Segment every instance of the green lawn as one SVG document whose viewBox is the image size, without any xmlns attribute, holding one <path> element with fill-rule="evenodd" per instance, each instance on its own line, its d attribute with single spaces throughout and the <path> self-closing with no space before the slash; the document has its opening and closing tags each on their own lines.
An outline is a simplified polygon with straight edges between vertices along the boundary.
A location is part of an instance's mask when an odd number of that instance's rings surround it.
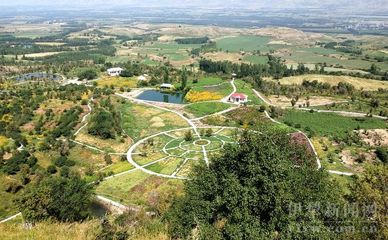
<svg viewBox="0 0 388 240">
<path fill-rule="evenodd" d="M 238 93 L 243 93 L 247 95 L 248 97 L 249 104 L 253 104 L 257 105 L 262 104 L 262 102 L 255 94 L 252 89 L 252 88 L 251 84 L 247 83 L 242 80 L 236 80 L 235 83 L 237 90 Z"/>
<path fill-rule="evenodd" d="M 197 85 L 192 86 L 192 90 L 194 91 L 203 92 L 211 92 L 217 94 L 221 96 L 228 96 L 233 90 L 233 89 L 230 83 L 225 81 L 223 84 L 212 86 L 214 85 L 209 85 L 205 86 Z"/>
<path fill-rule="evenodd" d="M 150 66 L 155 66 L 160 65 L 160 62 L 152 60 L 149 58 L 144 58 L 142 61 L 142 63 Z"/>
<path fill-rule="evenodd" d="M 129 191 L 134 187 L 139 184 L 150 176 L 150 175 L 140 170 L 133 171 L 134 172 L 116 177 L 104 181 L 97 186 L 96 193 L 105 196 L 109 198 L 120 202 L 129 203 L 128 199 L 130 198 Z"/>
<path fill-rule="evenodd" d="M 188 83 L 189 86 L 198 87 L 209 86 L 216 85 L 224 83 L 226 83 L 226 81 L 218 77 L 203 77 L 205 78 L 200 78 L 197 83 L 191 83 L 193 82 Z"/>
<path fill-rule="evenodd" d="M 212 114 L 218 112 L 228 109 L 230 106 L 229 104 L 218 102 L 201 102 L 197 103 L 191 104 L 185 107 L 185 110 L 193 114 L 194 116 L 199 117 Z"/>
<path fill-rule="evenodd" d="M 388 112 L 388 107 L 383 106 L 386 104 L 381 104 L 376 108 L 372 108 L 369 102 L 365 101 L 363 101 L 357 100 L 359 101 L 342 103 L 337 103 L 334 105 L 331 104 L 329 105 L 314 107 L 315 109 L 330 110 L 347 111 L 364 113 L 367 114 L 371 109 L 373 114 L 377 115 L 381 112 L 379 111 Z"/>
<path fill-rule="evenodd" d="M 184 159 L 180 158 L 171 157 L 157 163 L 151 165 L 147 167 L 146 168 L 154 172 L 164 174 L 170 175 L 170 174 L 174 173 L 174 172 L 183 161 L 183 160 Z"/>
<path fill-rule="evenodd" d="M 119 109 L 122 115 L 122 127 L 127 134 L 132 138 L 136 140 L 143 137 L 159 132 L 173 129 L 187 127 L 188 123 L 184 120 L 173 113 L 161 110 L 147 106 L 138 104 L 134 104 L 127 101 L 123 102 L 125 103 L 119 105 Z"/>
<path fill-rule="evenodd" d="M 127 56 L 109 56 L 107 59 L 107 61 L 113 63 L 113 64 L 120 63 L 125 63 L 129 61 L 130 59 L 131 61 L 131 57 Z"/>
<path fill-rule="evenodd" d="M 268 51 L 269 49 L 270 48 L 266 45 L 271 41 L 269 37 L 247 35 L 247 36 L 228 37 L 223 39 L 217 40 L 216 45 L 217 43 L 217 48 L 220 48 L 224 51 L 236 52 L 243 51 L 247 51 L 251 52 L 257 50 L 264 51 Z"/>
<path fill-rule="evenodd" d="M 167 57 L 168 60 L 173 61 L 181 61 L 186 60 L 190 57 L 189 56 L 186 52 L 179 53 L 181 52 L 164 52 L 166 53 L 162 53 L 158 55 Z"/>
<path fill-rule="evenodd" d="M 337 114 L 331 113 L 321 113 L 315 112 L 311 113 L 309 112 L 292 110 L 288 110 L 285 114 L 280 120 L 286 123 L 291 123 L 295 127 L 296 124 L 300 124 L 302 129 L 308 128 L 319 135 L 330 136 L 344 136 L 347 131 L 351 131 L 357 128 L 366 129 L 377 129 L 386 128 L 387 124 L 383 120 L 372 118 L 357 118 L 342 116 Z"/>
<path fill-rule="evenodd" d="M 155 48 L 163 50 L 181 50 L 198 48 L 202 45 L 198 44 L 179 44 L 175 42 L 171 42 L 165 43 L 157 42 L 153 44 L 150 46 L 146 46 L 149 48 Z"/>
<path fill-rule="evenodd" d="M 157 196 L 163 199 L 172 199 L 175 194 L 182 192 L 182 188 L 183 182 L 180 180 L 166 179 L 150 175 L 139 170 L 106 180 L 101 183 L 97 186 L 96 192 L 113 200 L 127 204 L 133 204 L 148 207 L 153 204 L 151 196 Z"/>
<path fill-rule="evenodd" d="M 142 50 L 142 53 L 155 54 L 155 55 L 167 57 L 168 60 L 173 61 L 181 61 L 186 60 L 190 57 L 189 54 L 189 50 L 191 49 L 200 47 L 200 45 L 198 44 L 177 44 L 176 42 L 162 43 L 158 42 L 148 46 Z"/>
<path fill-rule="evenodd" d="M 364 60 L 363 59 L 351 57 L 351 56 L 344 53 L 338 52 L 332 49 L 316 48 L 295 48 L 293 52 L 292 52 L 290 56 L 286 56 L 283 58 L 290 60 L 300 63 L 311 64 L 322 63 L 326 63 L 330 65 L 341 67 L 347 69 L 369 69 L 373 62 Z M 379 63 L 375 63 L 382 71 L 388 70 L 388 64 L 383 62 Z M 332 54 L 341 55 L 346 58 L 341 59 L 333 57 L 327 55 Z"/>
<path fill-rule="evenodd" d="M 261 65 L 269 63 L 268 62 L 268 56 L 249 55 L 243 58 L 243 60 L 249 62 L 253 64 L 261 64 Z"/>
<path fill-rule="evenodd" d="M 117 174 L 123 172 L 128 171 L 134 168 L 135 167 L 126 161 L 120 161 L 115 163 L 114 163 L 108 167 L 103 170 L 104 173 L 108 173 L 113 172 L 113 174 Z"/>
</svg>

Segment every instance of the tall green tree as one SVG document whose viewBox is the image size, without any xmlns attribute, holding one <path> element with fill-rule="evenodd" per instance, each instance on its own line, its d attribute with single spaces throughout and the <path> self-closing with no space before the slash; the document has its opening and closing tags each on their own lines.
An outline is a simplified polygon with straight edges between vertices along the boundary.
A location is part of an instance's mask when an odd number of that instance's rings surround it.
<svg viewBox="0 0 388 240">
<path fill-rule="evenodd" d="M 388 239 L 388 230 L 387 226 L 388 220 L 388 193 L 387 189 L 388 177 L 388 165 L 384 164 L 378 164 L 374 165 L 368 165 L 365 172 L 357 176 L 351 187 L 350 203 L 355 203 L 359 210 L 358 214 L 360 223 L 357 230 L 361 234 L 360 239 Z"/>
<path fill-rule="evenodd" d="M 185 67 L 182 71 L 181 76 L 181 89 L 185 89 L 187 86 L 187 72 Z"/>
<path fill-rule="evenodd" d="M 85 219 L 89 214 L 88 210 L 93 196 L 92 187 L 78 177 L 74 176 L 70 178 L 54 177 L 48 178 L 35 185 L 30 185 L 22 195 L 15 201 L 18 208 L 22 213 L 25 219 L 30 222 L 36 222 L 49 219 L 55 219 L 61 221 L 77 221 Z"/>
<path fill-rule="evenodd" d="M 323 209 L 311 207 L 316 203 L 329 204 L 340 204 L 342 200 L 335 184 L 330 181 L 326 172 L 321 170 L 317 170 L 314 157 L 302 146 L 297 145 L 291 141 L 290 137 L 283 133 L 260 134 L 246 133 L 241 137 L 238 145 L 228 145 L 222 155 L 212 158 L 209 168 L 203 165 L 196 168 L 190 180 L 185 183 L 185 195 L 176 199 L 170 210 L 166 215 L 171 237 L 184 239 L 197 236 L 201 239 L 326 239 L 333 237 L 329 227 L 338 220 L 338 216 L 326 216 Z M 300 229 L 306 226 L 312 229 Z M 319 231 L 314 231 L 317 227 Z"/>
<path fill-rule="evenodd" d="M 101 108 L 96 110 L 96 113 L 92 116 L 89 129 L 88 128 L 88 133 L 93 135 L 98 136 L 103 139 L 114 138 L 115 138 L 116 134 L 116 132 L 114 126 L 113 127 L 114 119 L 113 114 Z"/>
</svg>

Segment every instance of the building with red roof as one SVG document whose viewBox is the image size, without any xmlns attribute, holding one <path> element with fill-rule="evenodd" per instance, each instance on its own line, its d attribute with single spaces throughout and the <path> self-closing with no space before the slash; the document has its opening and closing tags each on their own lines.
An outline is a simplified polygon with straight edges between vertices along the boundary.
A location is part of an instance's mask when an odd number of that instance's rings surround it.
<svg viewBox="0 0 388 240">
<path fill-rule="evenodd" d="M 240 93 L 232 93 L 234 94 L 230 95 L 229 100 L 230 102 L 235 103 L 247 103 L 248 101 L 248 96 L 244 94 Z"/>
</svg>

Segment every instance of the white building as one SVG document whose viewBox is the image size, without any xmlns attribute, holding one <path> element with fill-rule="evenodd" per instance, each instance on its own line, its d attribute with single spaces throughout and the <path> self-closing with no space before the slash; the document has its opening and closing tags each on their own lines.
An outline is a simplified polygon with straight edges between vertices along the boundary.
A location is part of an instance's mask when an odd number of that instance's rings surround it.
<svg viewBox="0 0 388 240">
<path fill-rule="evenodd" d="M 122 68 L 118 67 L 117 68 L 113 68 L 107 69 L 107 73 L 111 76 L 119 76 L 123 70 Z"/>
<path fill-rule="evenodd" d="M 169 90 L 174 89 L 174 86 L 171 84 L 168 83 L 164 83 L 160 85 L 160 89 L 163 90 Z"/>
<path fill-rule="evenodd" d="M 148 78 L 144 75 L 142 75 L 137 78 L 139 81 L 146 81 L 147 79 Z"/>
<path fill-rule="evenodd" d="M 233 103 L 247 103 L 248 101 L 248 96 L 244 94 L 240 93 L 235 93 L 233 94 L 229 97 L 229 101 Z"/>
</svg>

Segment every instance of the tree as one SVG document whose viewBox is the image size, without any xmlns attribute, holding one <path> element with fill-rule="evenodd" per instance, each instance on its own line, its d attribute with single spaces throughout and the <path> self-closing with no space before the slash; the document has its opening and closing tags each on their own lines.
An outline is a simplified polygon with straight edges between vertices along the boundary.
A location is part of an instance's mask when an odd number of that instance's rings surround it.
<svg viewBox="0 0 388 240">
<path fill-rule="evenodd" d="M 108 165 L 112 164 L 112 159 L 110 155 L 109 154 L 105 154 L 104 159 L 106 164 Z"/>
<path fill-rule="evenodd" d="M 133 73 L 131 71 L 127 70 L 123 70 L 120 74 L 121 77 L 132 77 L 133 75 Z"/>
<path fill-rule="evenodd" d="M 85 79 L 90 80 L 95 79 L 98 75 L 96 70 L 94 69 L 85 69 L 87 70 L 83 70 L 78 73 L 77 77 L 81 80 Z"/>
<path fill-rule="evenodd" d="M 373 63 L 370 68 L 369 71 L 371 73 L 377 75 L 379 72 L 379 70 L 377 66 L 375 66 L 377 65 Z"/>
<path fill-rule="evenodd" d="M 184 138 L 184 140 L 187 141 L 192 141 L 193 139 L 192 133 L 191 130 L 189 130 L 185 133 Z"/>
<path fill-rule="evenodd" d="M 388 163 L 388 147 L 384 147 L 380 146 L 382 147 L 378 147 L 375 152 L 377 157 L 384 163 Z"/>
<path fill-rule="evenodd" d="M 181 76 L 181 88 L 182 90 L 186 88 L 187 84 L 187 76 L 186 69 L 183 69 Z"/>
<path fill-rule="evenodd" d="M 114 127 L 112 123 L 114 123 L 115 122 L 112 114 L 109 112 L 101 108 L 100 108 L 98 109 L 97 109 L 95 114 L 92 116 L 90 124 L 88 131 L 89 134 L 101 137 L 103 139 L 115 138 L 116 134 L 115 128 Z"/>
<path fill-rule="evenodd" d="M 30 222 L 36 222 L 51 219 L 55 219 L 61 221 L 77 221 L 85 219 L 88 215 L 88 210 L 93 197 L 92 191 L 92 187 L 78 177 L 74 176 L 70 178 L 54 177 L 48 178 L 35 185 L 29 185 L 24 193 L 15 201 L 18 208 L 22 213 L 25 219 Z"/>
<path fill-rule="evenodd" d="M 387 190 L 388 174 L 388 165 L 380 164 L 368 165 L 365 172 L 358 176 L 356 178 L 351 187 L 350 201 L 358 206 L 362 212 L 360 214 L 360 223 L 358 227 L 360 227 L 360 231 L 364 236 L 359 239 L 388 239 L 388 232 L 386 226 L 388 219 L 388 211 L 387 204 L 388 194 Z M 363 229 L 373 229 L 376 231 L 361 231 Z"/>
<path fill-rule="evenodd" d="M 163 80 L 164 83 L 169 83 L 170 81 L 169 74 L 169 70 L 166 66 L 164 69 Z"/>
<path fill-rule="evenodd" d="M 51 174 L 55 174 L 57 171 L 56 166 L 54 165 L 49 165 L 47 168 L 47 172 Z"/>
<path fill-rule="evenodd" d="M 60 173 L 61 177 L 69 177 L 70 172 L 70 168 L 68 166 L 64 166 L 60 168 Z"/>
<path fill-rule="evenodd" d="M 325 171 L 317 170 L 314 156 L 303 147 L 291 142 L 290 137 L 283 133 L 256 134 L 252 133 L 244 133 L 240 140 L 238 145 L 227 145 L 221 156 L 215 156 L 211 159 L 209 167 L 202 165 L 195 168 L 190 181 L 185 182 L 185 193 L 176 199 L 166 216 L 169 228 L 169 232 L 172 238 L 185 239 L 191 238 L 193 233 L 199 234 L 198 239 L 327 239 L 335 237 L 328 228 L 339 220 L 336 216 L 325 216 L 324 209 L 307 207 L 317 202 L 337 204 L 343 204 L 337 190 L 337 185 L 331 181 Z M 318 227 L 320 231 L 298 231 L 298 227 L 304 226 L 309 224 Z M 301 211 L 293 211 L 294 203 L 301 204 Z"/>
<path fill-rule="evenodd" d="M 206 130 L 206 132 L 205 136 L 207 137 L 211 137 L 213 134 L 213 130 L 210 128 Z"/>
<path fill-rule="evenodd" d="M 292 98 L 291 103 L 292 107 L 294 107 L 297 102 L 294 98 Z"/>
<path fill-rule="evenodd" d="M 375 108 L 379 107 L 380 103 L 378 99 L 372 99 L 370 103 L 370 105 L 374 108 Z"/>
</svg>

